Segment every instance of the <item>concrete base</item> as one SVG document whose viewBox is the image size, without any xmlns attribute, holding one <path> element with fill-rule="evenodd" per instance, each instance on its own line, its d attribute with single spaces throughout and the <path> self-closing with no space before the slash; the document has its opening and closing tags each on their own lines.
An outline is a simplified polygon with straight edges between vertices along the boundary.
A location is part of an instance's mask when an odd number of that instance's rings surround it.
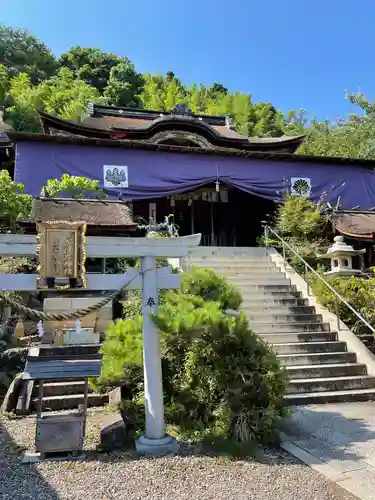
<svg viewBox="0 0 375 500">
<path fill-rule="evenodd" d="M 146 456 L 160 456 L 173 455 L 178 453 L 180 446 L 177 440 L 171 436 L 167 435 L 160 439 L 150 439 L 142 435 L 135 443 L 137 452 L 141 455 Z"/>
<path fill-rule="evenodd" d="M 21 462 L 26 464 L 43 462 L 48 461 L 54 462 L 59 461 L 82 461 L 86 459 L 86 455 L 83 453 L 78 454 L 80 455 L 75 455 L 71 454 L 62 456 L 55 456 L 57 455 L 51 456 L 49 455 L 45 456 L 37 452 L 31 453 L 33 452 L 27 452 L 22 456 Z"/>
</svg>

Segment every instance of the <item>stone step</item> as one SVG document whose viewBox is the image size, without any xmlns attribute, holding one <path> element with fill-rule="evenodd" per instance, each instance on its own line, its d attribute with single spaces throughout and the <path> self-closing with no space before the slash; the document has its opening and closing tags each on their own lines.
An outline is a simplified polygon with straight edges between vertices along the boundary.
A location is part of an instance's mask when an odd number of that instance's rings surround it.
<svg viewBox="0 0 375 500">
<path fill-rule="evenodd" d="M 247 313 L 247 317 L 252 324 L 256 323 L 258 325 L 267 324 L 270 322 L 279 324 L 280 323 L 304 324 L 317 323 L 322 323 L 323 321 L 322 315 L 318 314 L 294 314 L 283 311 L 279 314 L 272 311 L 265 311 L 262 313 Z"/>
<path fill-rule="evenodd" d="M 261 295 L 256 294 L 243 297 L 242 306 L 251 308 L 258 307 L 271 308 L 286 307 L 290 308 L 297 307 L 305 307 L 309 305 L 308 299 L 297 298 L 293 295 L 285 296 L 287 298 L 281 298 L 270 296 L 266 296 L 262 297 Z"/>
<path fill-rule="evenodd" d="M 258 286 L 262 288 L 265 288 L 269 286 L 280 286 L 284 287 L 285 286 L 289 287 L 291 286 L 290 282 L 287 278 L 283 277 L 275 278 L 266 276 L 259 275 L 259 277 L 249 277 L 245 276 L 231 277 L 229 281 L 232 285 L 237 286 L 247 286 L 249 285 Z"/>
<path fill-rule="evenodd" d="M 272 346 L 276 353 L 281 354 L 308 353 L 325 353 L 346 352 L 347 348 L 346 342 L 336 341 L 329 341 L 327 342 L 300 342 L 296 343 L 274 344 Z"/>
<path fill-rule="evenodd" d="M 225 268 L 219 267 L 221 268 L 215 267 L 217 268 L 209 268 L 215 271 L 215 273 L 222 275 L 228 278 L 242 276 L 268 277 L 272 277 L 277 278 L 284 277 L 285 279 L 286 276 L 284 272 L 277 268 L 250 268 L 252 267 L 244 268 Z"/>
<path fill-rule="evenodd" d="M 281 273 L 269 273 L 262 271 L 258 273 L 249 272 L 237 273 L 216 273 L 220 276 L 228 281 L 233 284 L 240 282 L 244 282 L 253 281 L 257 283 L 264 284 L 290 284 L 290 281 Z"/>
<path fill-rule="evenodd" d="M 269 317 L 269 315 L 275 316 L 286 315 L 290 314 L 293 315 L 311 315 L 316 314 L 314 306 L 290 306 L 281 304 L 273 304 L 275 303 L 265 304 L 250 305 L 242 303 L 240 307 L 240 311 L 247 313 L 249 317 L 253 317 L 256 315 L 260 315 Z"/>
<path fill-rule="evenodd" d="M 77 409 L 79 404 L 83 404 L 83 400 L 84 394 L 73 394 L 61 396 L 55 396 L 43 397 L 42 404 L 43 411 L 53 410 L 53 411 L 73 409 Z M 99 406 L 103 406 L 108 403 L 109 396 L 104 394 L 90 393 L 88 396 L 88 406 L 91 407 Z M 34 398 L 32 402 L 32 409 L 35 411 L 37 407 L 37 398 Z"/>
<path fill-rule="evenodd" d="M 76 381 L 52 382 L 47 382 L 43 384 L 43 397 L 58 396 L 74 395 L 79 394 L 83 394 L 85 384 L 83 380 L 78 380 Z M 39 389 L 35 388 L 35 398 L 37 395 Z M 92 393 L 92 391 L 89 387 L 89 392 Z"/>
<path fill-rule="evenodd" d="M 367 368 L 365 364 L 353 363 L 344 363 L 340 364 L 307 365 L 293 366 L 285 366 L 290 379 L 307 379 L 331 377 L 339 377 L 352 376 L 367 375 Z"/>
<path fill-rule="evenodd" d="M 306 301 L 303 303 L 308 304 L 308 300 L 303 298 L 301 293 L 295 290 L 277 291 L 272 290 L 270 291 L 258 288 L 251 289 L 245 290 L 242 294 L 243 303 L 250 303 L 263 302 L 271 303 L 273 302 L 278 303 L 281 301 L 295 301 L 297 300 L 302 301 Z"/>
<path fill-rule="evenodd" d="M 265 254 L 251 255 L 241 254 L 239 253 L 235 255 L 220 255 L 216 254 L 206 255 L 198 255 L 190 254 L 189 256 L 190 262 L 204 265 L 213 263 L 214 264 L 224 264 L 236 262 L 256 265 L 258 263 L 263 263 L 273 264 L 273 262 L 269 256 Z"/>
<path fill-rule="evenodd" d="M 227 273 L 219 272 L 221 273 L 215 273 L 223 278 L 232 283 L 245 282 L 252 281 L 261 283 L 266 284 L 290 284 L 290 280 L 281 272 L 277 273 L 273 273 L 269 272 L 261 271 L 257 273 L 255 272 L 248 271 L 246 272 L 241 272 L 237 273 L 233 272 Z"/>
<path fill-rule="evenodd" d="M 269 323 L 249 321 L 250 328 L 257 334 L 269 333 L 280 333 L 287 332 L 285 333 L 301 332 L 299 333 L 307 332 L 326 331 L 330 331 L 330 325 L 327 323 L 318 322 L 316 323 L 288 322 Z"/>
<path fill-rule="evenodd" d="M 317 392 L 338 391 L 360 389 L 375 389 L 375 377 L 364 375 L 357 376 L 329 377 L 324 378 L 302 379 L 290 379 L 286 394 L 302 394 Z"/>
<path fill-rule="evenodd" d="M 253 256 L 255 255 L 244 255 L 238 254 L 236 255 L 211 255 L 203 256 L 189 255 L 188 261 L 195 265 L 201 266 L 216 265 L 220 264 L 227 265 L 236 262 L 243 265 L 274 265 L 274 263 L 269 256 L 263 255 Z"/>
<path fill-rule="evenodd" d="M 317 365 L 334 364 L 356 363 L 357 359 L 356 354 L 352 352 L 323 352 L 319 353 L 306 353 L 278 354 L 277 357 L 280 363 L 286 366 Z"/>
<path fill-rule="evenodd" d="M 217 261 L 218 260 L 212 261 L 201 260 L 199 261 L 191 261 L 192 264 L 198 267 L 210 268 L 218 272 L 222 270 L 225 271 L 231 270 L 236 271 L 240 269 L 245 271 L 250 270 L 269 270 L 274 271 L 281 270 L 276 265 L 268 261 L 248 261 L 235 258 L 235 260 Z"/>
<path fill-rule="evenodd" d="M 243 297 L 248 297 L 246 296 L 252 295 L 258 298 L 263 296 L 269 296 L 267 295 L 276 296 L 293 296 L 298 298 L 301 297 L 301 293 L 297 291 L 295 285 L 284 284 L 280 285 L 270 284 L 255 284 L 247 282 L 241 285 L 231 282 L 232 285 L 237 286 L 241 290 Z"/>
<path fill-rule="evenodd" d="M 303 405 L 316 404 L 329 403 L 350 402 L 371 401 L 375 400 L 375 388 L 373 389 L 360 389 L 337 391 L 332 391 L 314 392 L 306 394 L 286 394 L 284 397 L 284 403 L 289 406 L 294 405 Z"/>
<path fill-rule="evenodd" d="M 274 344 L 295 343 L 313 342 L 336 341 L 338 337 L 336 332 L 299 332 L 295 333 L 287 333 L 265 334 L 258 335 L 265 341 L 270 344 Z"/>
</svg>

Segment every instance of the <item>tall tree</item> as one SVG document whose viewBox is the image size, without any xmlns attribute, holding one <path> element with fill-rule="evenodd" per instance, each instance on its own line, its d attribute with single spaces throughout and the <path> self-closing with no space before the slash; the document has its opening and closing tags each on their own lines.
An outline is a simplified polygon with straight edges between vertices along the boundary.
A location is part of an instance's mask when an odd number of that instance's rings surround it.
<svg viewBox="0 0 375 500">
<path fill-rule="evenodd" d="M 5 66 L 1 64 L 0 65 L 0 110 L 3 110 L 5 107 L 6 100 L 8 93 L 10 85 L 10 81 L 8 73 Z"/>
<path fill-rule="evenodd" d="M 135 71 L 133 64 L 123 62 L 112 68 L 110 74 L 107 85 L 103 94 L 108 105 L 137 107 L 141 106 L 142 102 L 139 96 L 142 90 L 144 81 L 142 76 Z"/>
<path fill-rule="evenodd" d="M 172 110 L 176 104 L 182 103 L 185 99 L 186 93 L 185 89 L 180 85 L 179 81 L 175 78 L 169 81 L 166 86 L 165 91 L 165 95 L 164 108 L 168 111 Z"/>
<path fill-rule="evenodd" d="M 81 80 L 75 79 L 73 74 L 68 68 L 62 68 L 57 75 L 50 78 L 36 86 L 32 85 L 30 77 L 26 73 L 22 73 L 17 76 L 10 79 L 7 103 L 8 105 L 5 110 L 4 120 L 11 125 L 13 129 L 17 131 L 40 132 L 40 122 L 38 112 L 43 111 L 60 117 L 65 119 L 79 121 L 85 115 L 89 101 L 100 102 L 104 102 L 96 88 L 91 87 Z"/>
<path fill-rule="evenodd" d="M 213 83 L 207 90 L 207 92 L 208 96 L 212 99 L 220 99 L 228 93 L 228 89 L 221 84 L 217 83 Z"/>
<path fill-rule="evenodd" d="M 165 80 L 162 76 L 157 74 L 153 75 L 146 73 L 144 76 L 145 82 L 143 91 L 140 97 L 142 104 L 145 109 L 157 110 L 166 111 L 165 100 L 166 84 Z"/>
<path fill-rule="evenodd" d="M 121 65 L 112 75 L 112 87 L 116 87 L 117 83 L 114 86 L 114 81 L 119 82 L 119 76 L 123 77 L 122 84 L 129 84 L 129 88 L 133 88 L 135 93 L 130 100 L 127 96 L 127 101 L 136 100 L 136 96 L 139 92 L 139 85 L 133 84 L 141 80 L 141 75 L 135 71 L 134 66 L 128 58 L 111 53 L 104 52 L 97 48 L 83 48 L 79 46 L 75 46 L 66 53 L 62 54 L 58 62 L 60 66 L 69 68 L 77 78 L 96 88 L 102 95 L 110 81 L 111 74 L 111 70 L 120 65 Z M 108 92 L 112 94 L 112 90 Z M 117 92 L 113 91 L 114 95 Z"/>
<path fill-rule="evenodd" d="M 9 91 L 4 116 L 5 121 L 12 126 L 13 130 L 17 131 L 32 132 L 40 132 L 40 121 L 37 112 L 38 108 L 41 107 L 40 102 L 36 93 L 36 87 L 32 86 L 30 76 L 26 73 L 21 73 L 10 79 L 9 86 Z"/>
<path fill-rule="evenodd" d="M 288 134 L 305 133 L 306 139 L 297 152 L 305 154 L 325 156 L 334 156 L 375 159 L 375 103 L 364 97 L 362 93 L 355 94 L 350 94 L 346 95 L 348 100 L 359 107 L 359 112 L 350 116 L 346 119 L 340 119 L 334 122 L 324 121 L 320 122 L 313 118 L 309 124 L 303 112 L 298 120 L 290 120 L 286 122 L 285 129 Z"/>
<path fill-rule="evenodd" d="M 58 116 L 65 119 L 79 121 L 86 116 L 88 102 L 91 101 L 98 103 L 103 103 L 104 99 L 97 89 L 87 84 L 85 81 L 75 78 L 73 73 L 67 68 L 61 68 L 57 76 L 55 76 L 45 81 L 37 87 L 35 89 L 36 98 L 39 106 L 46 112 Z"/>
<path fill-rule="evenodd" d="M 25 73 L 29 75 L 32 84 L 36 84 L 51 76 L 55 73 L 57 66 L 56 59 L 48 47 L 36 37 L 21 29 L 8 27 L 4 25 L 0 25 L 0 63 L 6 67 L 10 76 L 16 76 L 21 73 Z"/>
<path fill-rule="evenodd" d="M 250 118 L 249 135 L 261 137 L 268 136 L 281 136 L 284 123 L 282 114 L 276 110 L 274 106 L 270 103 L 257 102 L 252 106 Z"/>
</svg>

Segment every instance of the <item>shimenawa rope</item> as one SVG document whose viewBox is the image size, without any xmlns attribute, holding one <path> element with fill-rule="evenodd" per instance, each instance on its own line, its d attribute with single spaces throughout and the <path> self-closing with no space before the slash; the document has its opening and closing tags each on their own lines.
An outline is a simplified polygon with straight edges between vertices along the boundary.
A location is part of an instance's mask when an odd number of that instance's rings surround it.
<svg viewBox="0 0 375 500">
<path fill-rule="evenodd" d="M 69 313 L 47 313 L 33 309 L 27 307 L 15 300 L 11 298 L 2 292 L 0 292 L 0 301 L 1 301 L 14 308 L 17 312 L 30 319 L 50 321 L 61 321 L 81 318 L 102 308 L 125 290 L 130 283 L 141 274 L 148 271 L 148 269 L 140 271 L 124 285 L 119 289 L 103 299 L 103 300 L 92 306 L 74 311 Z"/>
</svg>

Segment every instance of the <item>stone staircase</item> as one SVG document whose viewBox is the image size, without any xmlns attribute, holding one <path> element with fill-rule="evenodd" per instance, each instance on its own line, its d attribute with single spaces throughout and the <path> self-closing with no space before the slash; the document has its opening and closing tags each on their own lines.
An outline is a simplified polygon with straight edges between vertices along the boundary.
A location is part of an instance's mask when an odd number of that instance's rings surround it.
<svg viewBox="0 0 375 500">
<path fill-rule="evenodd" d="M 190 254 L 191 264 L 212 269 L 240 289 L 243 299 L 241 310 L 247 315 L 251 328 L 263 339 L 272 345 L 281 363 L 286 367 L 290 380 L 285 399 L 286 404 L 293 405 L 351 401 L 375 400 L 375 377 L 367 375 L 367 365 L 358 363 L 356 353 L 348 352 L 346 342 L 338 341 L 338 336 L 315 310 L 290 281 L 272 261 L 265 248 L 213 248 L 201 247 Z"/>
<path fill-rule="evenodd" d="M 43 384 L 43 411 L 55 411 L 77 409 L 78 405 L 83 403 L 84 389 L 84 380 L 80 379 L 74 379 L 67 381 L 48 381 Z M 39 356 L 70 355 L 88 355 L 97 354 L 100 346 L 96 345 L 52 346 L 42 345 L 39 352 Z M 108 394 L 101 394 L 95 393 L 89 386 L 88 403 L 88 407 L 103 406 L 108 403 L 109 398 Z M 36 413 L 38 394 L 38 382 L 34 382 L 32 389 L 30 404 L 30 410 Z"/>
</svg>

